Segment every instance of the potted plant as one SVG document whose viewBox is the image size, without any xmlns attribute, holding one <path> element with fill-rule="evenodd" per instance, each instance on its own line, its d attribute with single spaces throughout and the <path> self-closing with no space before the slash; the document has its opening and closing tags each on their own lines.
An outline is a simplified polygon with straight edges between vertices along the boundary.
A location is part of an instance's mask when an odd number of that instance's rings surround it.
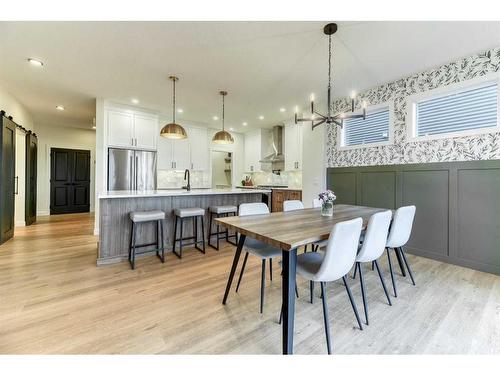
<svg viewBox="0 0 500 375">
<path fill-rule="evenodd" d="M 321 211 L 321 215 L 324 216 L 333 216 L 333 203 L 336 199 L 334 192 L 330 190 L 327 190 L 319 194 L 319 200 L 320 200 L 322 204 Z"/>
</svg>

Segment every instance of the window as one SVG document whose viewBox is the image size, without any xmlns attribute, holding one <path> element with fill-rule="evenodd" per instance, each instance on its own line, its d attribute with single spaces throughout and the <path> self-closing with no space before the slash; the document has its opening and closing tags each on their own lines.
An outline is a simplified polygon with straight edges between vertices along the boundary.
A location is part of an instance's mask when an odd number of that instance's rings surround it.
<svg viewBox="0 0 500 375">
<path fill-rule="evenodd" d="M 370 107 L 368 107 L 366 117 L 364 120 L 361 118 L 344 120 L 344 124 L 340 134 L 340 149 L 347 149 L 392 144 L 392 106 L 385 102 L 384 104 Z"/>
<path fill-rule="evenodd" d="M 410 121 L 408 128 L 410 132 L 410 139 L 417 140 L 427 140 L 436 138 L 453 137 L 499 131 L 498 122 L 498 110 L 499 106 L 498 89 L 498 76 L 493 79 L 482 77 L 478 79 L 463 82 L 410 97 Z"/>
</svg>

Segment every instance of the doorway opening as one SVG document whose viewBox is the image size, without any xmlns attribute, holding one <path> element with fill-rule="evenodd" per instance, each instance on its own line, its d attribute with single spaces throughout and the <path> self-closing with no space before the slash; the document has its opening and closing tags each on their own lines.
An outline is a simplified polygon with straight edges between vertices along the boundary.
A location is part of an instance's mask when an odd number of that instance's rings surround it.
<svg viewBox="0 0 500 375">
<path fill-rule="evenodd" d="M 221 189 L 228 188 L 232 188 L 232 153 L 223 151 L 211 150 L 212 184 L 212 188 Z"/>
<path fill-rule="evenodd" d="M 50 203 L 50 214 L 60 214 L 90 212 L 90 150 L 82 150 L 55 148 L 51 148 L 51 154 Z"/>
</svg>

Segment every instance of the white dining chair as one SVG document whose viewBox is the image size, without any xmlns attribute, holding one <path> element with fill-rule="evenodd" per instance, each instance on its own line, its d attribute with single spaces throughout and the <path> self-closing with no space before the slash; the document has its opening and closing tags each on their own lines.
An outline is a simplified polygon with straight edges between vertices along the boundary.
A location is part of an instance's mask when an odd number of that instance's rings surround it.
<svg viewBox="0 0 500 375">
<path fill-rule="evenodd" d="M 298 255 L 296 269 L 297 274 L 311 282 L 319 282 L 321 286 L 324 323 L 328 354 L 331 354 L 332 348 L 330 335 L 329 318 L 327 300 L 327 294 L 325 289 L 326 283 L 342 279 L 352 307 L 360 330 L 364 329 L 363 328 L 357 309 L 356 305 L 349 287 L 346 276 L 349 271 L 355 262 L 362 225 L 362 218 L 357 218 L 352 220 L 341 222 L 334 225 L 330 233 L 330 236 L 324 252 L 309 252 Z"/>
<path fill-rule="evenodd" d="M 246 251 L 239 277 L 236 289 L 236 292 L 238 292 L 249 254 L 260 257 L 262 264 L 260 300 L 260 313 L 263 313 L 266 265 L 266 260 L 269 260 L 270 278 L 272 282 L 272 259 L 281 256 L 282 252 L 281 249 L 267 244 L 258 240 L 248 237 L 245 238 L 244 249 Z M 264 203 L 244 203 L 239 205 L 239 216 L 259 215 L 264 214 L 269 214 L 269 207 Z"/>
<path fill-rule="evenodd" d="M 299 200 L 287 200 L 283 202 L 283 211 L 285 212 L 304 209 L 305 208 L 303 203 Z M 328 240 L 324 240 L 322 241 L 318 241 L 311 244 L 312 250 L 312 251 L 316 251 L 320 248 L 326 246 Z M 304 252 L 307 252 L 307 249 L 308 245 L 305 245 L 304 250 Z M 314 206 L 314 201 L 313 204 Z"/>
<path fill-rule="evenodd" d="M 383 276 L 379 267 L 377 260 L 383 253 L 386 247 L 387 239 L 389 228 L 391 222 L 392 214 L 391 210 L 386 210 L 388 211 L 379 212 L 371 216 L 368 223 L 363 242 L 359 246 L 359 250 L 356 259 L 356 267 L 359 273 L 360 279 L 361 291 L 364 309 L 366 324 L 369 325 L 368 314 L 368 307 L 366 295 L 366 290 L 361 263 L 369 263 L 373 262 L 377 270 L 381 283 L 390 306 L 392 305 L 384 280 Z"/>
<path fill-rule="evenodd" d="M 390 251 L 391 249 L 395 251 L 403 276 L 407 276 L 404 269 L 405 265 L 414 286 L 415 284 L 414 278 L 404 252 L 403 247 L 408 241 L 410 237 L 412 229 L 416 208 L 413 204 L 412 206 L 405 206 L 397 209 L 394 215 L 387 240 L 386 247 L 387 255 L 391 277 L 393 288 L 394 296 L 397 297 L 396 283 L 391 258 Z"/>
</svg>

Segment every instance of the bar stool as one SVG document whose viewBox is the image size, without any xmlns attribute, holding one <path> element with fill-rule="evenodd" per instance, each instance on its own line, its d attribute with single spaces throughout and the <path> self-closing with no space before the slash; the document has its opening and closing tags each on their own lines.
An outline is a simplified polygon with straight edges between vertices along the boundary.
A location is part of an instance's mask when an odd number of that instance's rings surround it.
<svg viewBox="0 0 500 375">
<path fill-rule="evenodd" d="M 203 218 L 205 214 L 205 210 L 201 208 L 179 208 L 174 211 L 175 216 L 173 249 L 173 252 L 177 257 L 182 258 L 182 250 L 183 246 L 190 245 L 194 245 L 196 249 L 205 254 L 204 222 Z M 183 221 L 188 218 L 193 218 L 193 236 L 189 237 L 183 237 Z M 198 219 L 202 220 L 201 221 L 201 240 L 198 239 Z M 177 238 L 177 226 L 180 218 L 180 238 Z M 179 253 L 175 251 L 177 241 L 179 244 Z M 182 244 L 184 240 L 194 240 L 191 242 L 186 244 Z M 198 247 L 199 242 L 203 244 L 203 248 Z"/>
<path fill-rule="evenodd" d="M 208 245 L 214 249 L 219 250 L 219 243 L 220 239 L 224 239 L 229 243 L 237 247 L 237 235 L 236 233 L 229 235 L 228 229 L 221 231 L 218 223 L 217 226 L 217 232 L 212 232 L 213 224 L 212 224 L 214 214 L 216 218 L 223 217 L 234 216 L 236 216 L 238 210 L 237 206 L 229 205 L 224 206 L 211 206 L 209 209 L 210 214 L 208 236 Z M 211 240 L 212 236 L 216 236 L 217 241 L 216 246 L 212 246 Z M 230 241 L 229 238 L 235 238 L 235 242 Z"/>
<path fill-rule="evenodd" d="M 129 216 L 132 223 L 131 228 L 131 233 L 129 251 L 129 256 L 128 258 L 132 269 L 135 269 L 135 259 L 136 255 L 152 252 L 156 252 L 156 254 L 161 260 L 163 264 L 165 261 L 163 235 L 163 221 L 165 218 L 165 212 L 158 210 L 151 210 L 153 211 L 131 212 Z M 154 243 L 143 244 L 137 245 L 137 232 L 138 224 L 150 223 L 155 221 L 157 222 L 156 229 L 156 242 Z M 136 252 L 137 248 L 147 247 L 156 245 L 155 249 L 146 250 L 141 252 Z"/>
</svg>

